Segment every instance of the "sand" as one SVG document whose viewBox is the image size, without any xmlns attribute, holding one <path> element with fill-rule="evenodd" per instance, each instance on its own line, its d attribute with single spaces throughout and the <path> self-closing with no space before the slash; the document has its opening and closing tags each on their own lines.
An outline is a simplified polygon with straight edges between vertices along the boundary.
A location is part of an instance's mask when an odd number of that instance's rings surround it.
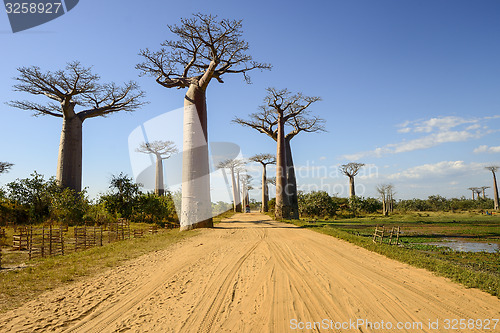
<svg viewBox="0 0 500 333">
<path fill-rule="evenodd" d="M 17 309 L 0 315 L 0 332 L 272 332 L 316 331 L 329 332 L 500 332 L 500 322 L 493 331 L 494 321 L 490 322 L 490 330 L 471 328 L 500 317 L 500 299 L 478 290 L 469 289 L 426 271 L 395 261 L 335 238 L 285 224 L 272 221 L 266 216 L 256 213 L 238 215 L 164 250 L 145 255 L 104 273 L 49 292 Z M 454 324 L 453 319 L 464 319 L 469 328 L 453 330 L 445 328 Z M 470 319 L 479 320 L 472 325 Z"/>
</svg>

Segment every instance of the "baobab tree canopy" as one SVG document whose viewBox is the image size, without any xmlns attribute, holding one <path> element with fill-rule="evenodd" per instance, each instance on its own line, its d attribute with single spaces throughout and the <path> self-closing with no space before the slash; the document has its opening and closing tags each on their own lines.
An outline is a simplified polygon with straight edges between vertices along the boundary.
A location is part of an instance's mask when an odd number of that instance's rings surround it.
<svg viewBox="0 0 500 333">
<path fill-rule="evenodd" d="M 162 43 L 162 48 L 158 51 L 154 52 L 147 49 L 141 50 L 140 55 L 144 57 L 146 61 L 135 66 L 143 73 L 155 77 L 158 83 L 168 88 L 186 88 L 195 82 L 199 82 L 200 87 L 206 88 L 210 80 L 214 77 L 218 82 L 223 83 L 222 76 L 227 73 L 239 73 L 243 75 L 245 80 L 249 83 L 250 79 L 247 72 L 254 69 L 270 69 L 271 65 L 254 61 L 248 53 L 249 45 L 242 38 L 242 20 L 219 19 L 215 16 L 197 13 L 191 18 L 182 18 L 180 26 L 174 25 L 168 25 L 169 30 L 179 38 L 178 40 L 167 40 Z"/>
<path fill-rule="evenodd" d="M 257 154 L 249 158 L 250 161 L 256 162 L 260 163 L 264 165 L 270 164 L 274 164 L 276 163 L 276 159 L 275 155 L 267 153 L 262 153 L 264 154 Z"/>
<path fill-rule="evenodd" d="M 325 120 L 311 114 L 311 112 L 308 108 L 313 103 L 321 100 L 321 97 L 314 97 L 304 96 L 301 92 L 293 95 L 286 89 L 278 90 L 274 88 L 267 88 L 268 95 L 264 99 L 264 104 L 259 107 L 260 111 L 255 113 L 250 114 L 249 119 L 245 120 L 238 117 L 234 118 L 233 122 L 241 125 L 250 127 L 273 138 L 276 142 L 278 129 L 278 118 L 275 107 L 278 106 L 284 110 L 283 118 L 286 125 L 292 127 L 285 135 L 285 139 L 290 140 L 301 132 L 316 132 L 325 131 L 324 125 Z"/>
<path fill-rule="evenodd" d="M 142 100 L 145 94 L 141 91 L 136 83 L 131 81 L 121 86 L 111 83 L 99 84 L 100 77 L 92 72 L 90 67 L 83 67 L 78 61 L 67 63 L 65 70 L 49 71 L 44 72 L 37 66 L 24 67 L 18 68 L 19 76 L 14 79 L 19 82 L 13 87 L 15 91 L 24 92 L 34 95 L 41 95 L 46 97 L 51 101 L 44 105 L 29 101 L 12 101 L 7 104 L 20 109 L 34 112 L 33 116 L 48 115 L 63 118 L 63 125 L 59 150 L 57 174 L 57 179 L 60 185 L 71 188 L 77 191 L 81 191 L 82 145 L 82 124 L 86 119 L 100 116 L 104 117 L 112 113 L 120 111 L 134 111 L 144 104 Z"/>
<path fill-rule="evenodd" d="M 173 154 L 178 153 L 178 150 L 173 141 L 154 140 L 156 141 L 144 142 L 136 149 L 137 152 L 154 154 L 156 155 L 160 155 L 162 159 L 167 159 Z"/>
</svg>

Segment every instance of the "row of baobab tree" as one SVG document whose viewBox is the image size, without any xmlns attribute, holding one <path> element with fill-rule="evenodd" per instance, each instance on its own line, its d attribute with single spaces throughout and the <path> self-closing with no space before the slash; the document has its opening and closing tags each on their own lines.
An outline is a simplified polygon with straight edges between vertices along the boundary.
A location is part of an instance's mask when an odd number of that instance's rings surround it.
<svg viewBox="0 0 500 333">
<path fill-rule="evenodd" d="M 146 48 L 139 52 L 144 61 L 136 66 L 140 74 L 153 77 L 158 84 L 166 88 L 188 89 L 184 97 L 183 153 L 181 230 L 212 226 L 210 193 L 206 96 L 207 87 L 213 79 L 222 84 L 225 74 L 242 74 L 246 82 L 250 83 L 248 72 L 256 69 L 269 70 L 272 65 L 254 61 L 248 51 L 250 46 L 242 38 L 242 23 L 237 20 L 218 19 L 213 15 L 196 14 L 189 18 L 181 19 L 181 24 L 167 26 L 177 39 L 164 41 L 158 51 L 152 51 Z M 137 110 L 146 103 L 143 99 L 145 94 L 134 81 L 118 86 L 113 83 L 101 84 L 99 76 L 77 62 L 67 63 L 65 70 L 43 72 L 36 66 L 18 68 L 19 74 L 14 90 L 47 97 L 51 101 L 45 105 L 27 101 L 11 101 L 8 105 L 24 110 L 32 111 L 36 115 L 47 115 L 63 118 L 56 179 L 64 187 L 69 187 L 77 191 L 81 191 L 82 161 L 82 124 L 88 118 L 103 117 L 115 112 Z M 300 93 L 292 95 L 287 89 L 279 90 L 270 87 L 260 112 L 250 115 L 250 121 L 237 118 L 233 122 L 253 128 L 277 141 L 276 217 L 298 217 L 298 203 L 290 140 L 301 132 L 314 132 L 323 131 L 323 120 L 317 117 L 308 117 L 307 107 L 321 98 L 304 96 Z M 140 148 L 141 152 L 154 153 L 153 142 Z M 161 153 L 157 158 L 157 169 L 161 163 Z M 291 128 L 286 134 L 285 128 Z"/>
<path fill-rule="evenodd" d="M 189 18 L 183 18 L 180 25 L 167 25 L 170 32 L 178 38 L 164 41 L 158 51 L 151 51 L 147 48 L 140 51 L 140 55 L 145 61 L 136 65 L 141 75 L 151 76 L 160 85 L 166 88 L 187 89 L 184 99 L 183 153 L 181 230 L 212 226 L 209 173 L 206 89 L 213 79 L 223 84 L 223 77 L 227 74 L 242 74 L 247 83 L 251 82 L 247 72 L 257 69 L 270 70 L 272 65 L 254 61 L 248 51 L 250 46 L 242 37 L 242 27 L 241 20 L 218 19 L 215 15 L 196 14 Z M 19 82 L 14 86 L 14 90 L 48 98 L 49 102 L 44 105 L 29 101 L 12 101 L 8 104 L 13 107 L 32 112 L 36 115 L 46 115 L 62 118 L 62 127 L 56 176 L 58 182 L 61 186 L 72 188 L 77 192 L 81 191 L 82 169 L 82 126 L 84 121 L 90 118 L 101 117 L 120 111 L 135 111 L 145 104 L 145 94 L 134 81 L 120 86 L 110 83 L 100 83 L 100 77 L 76 61 L 67 64 L 65 70 L 43 71 L 37 66 L 24 67 L 18 68 L 19 75 L 14 79 Z M 146 145 L 142 150 L 152 152 Z"/>
<path fill-rule="evenodd" d="M 493 194 L 494 206 L 494 210 L 499 210 L 499 199 L 498 188 L 496 178 L 496 172 L 498 171 L 499 167 L 494 165 L 489 165 L 491 166 L 486 166 L 485 169 L 492 172 L 493 180 L 493 188 L 494 196 Z M 491 186 L 483 186 L 481 187 L 469 187 L 468 189 L 472 191 L 472 199 L 475 200 L 477 194 L 477 200 L 478 198 L 479 200 L 481 193 L 484 200 L 486 198 L 485 194 L 485 190 Z"/>
<path fill-rule="evenodd" d="M 177 38 L 173 40 L 165 40 L 158 51 L 143 49 L 138 53 L 145 61 L 136 65 L 141 75 L 153 77 L 156 83 L 166 88 L 187 89 L 184 99 L 182 186 L 181 230 L 212 226 L 211 209 L 208 144 L 208 119 L 206 103 L 206 91 L 212 81 L 223 83 L 223 78 L 229 74 L 242 74 L 246 82 L 250 83 L 248 72 L 256 69 L 271 70 L 271 64 L 254 61 L 249 53 L 249 45 L 242 37 L 243 33 L 241 20 L 218 19 L 215 15 L 196 14 L 189 18 L 183 18 L 180 25 L 168 25 L 169 31 Z M 85 120 L 98 117 L 105 117 L 115 112 L 134 111 L 146 104 L 144 100 L 145 94 L 135 82 L 131 81 L 120 86 L 113 83 L 100 83 L 100 77 L 76 61 L 68 63 L 64 70 L 43 72 L 38 66 L 20 67 L 13 90 L 47 98 L 49 102 L 43 105 L 35 102 L 15 100 L 8 103 L 12 107 L 30 111 L 35 115 L 48 115 L 62 119 L 62 124 L 56 178 L 61 186 L 71 188 L 77 192 L 81 191 L 82 169 L 82 127 Z M 234 122 L 254 129 L 268 136 L 277 142 L 276 165 L 276 203 L 275 214 L 277 218 L 298 217 L 298 205 L 296 183 L 290 140 L 301 132 L 315 132 L 324 131 L 324 120 L 309 114 L 308 107 L 321 98 L 304 96 L 300 93 L 292 94 L 286 89 L 281 90 L 269 88 L 259 112 L 252 114 L 248 120 L 234 118 Z M 148 153 L 154 153 L 152 142 L 138 149 Z M 162 159 L 160 153 L 157 157 L 157 169 Z"/>
</svg>

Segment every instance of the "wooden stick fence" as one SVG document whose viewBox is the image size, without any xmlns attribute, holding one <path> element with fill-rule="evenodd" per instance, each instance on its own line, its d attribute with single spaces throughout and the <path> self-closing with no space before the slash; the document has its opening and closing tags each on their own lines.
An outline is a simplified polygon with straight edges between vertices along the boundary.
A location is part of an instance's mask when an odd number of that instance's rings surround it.
<svg viewBox="0 0 500 333">
<path fill-rule="evenodd" d="M 13 235 L 13 249 L 16 250 L 24 250 L 28 249 L 28 228 L 24 226 L 20 227 L 14 228 L 14 232 L 18 232 L 17 233 Z"/>
<path fill-rule="evenodd" d="M 145 233 L 155 234 L 159 231 L 157 225 L 152 225 L 147 228 L 131 230 L 129 221 L 125 219 L 118 219 L 118 221 L 102 226 L 74 226 L 72 238 L 67 236 L 68 229 L 67 225 L 59 225 L 49 224 L 41 226 L 13 226 L 15 234 L 13 236 L 13 250 L 27 250 L 30 260 L 39 257 L 43 257 L 57 255 L 63 255 L 69 251 L 76 251 L 85 249 L 96 246 L 102 246 L 105 242 L 109 243 L 133 238 L 143 237 Z M 0 227 L 0 238 L 5 234 L 5 230 Z M 0 253 L 0 269 L 1 267 L 1 251 Z"/>
<path fill-rule="evenodd" d="M 43 257 L 55 255 L 64 255 L 64 238 L 63 226 L 47 225 L 49 226 L 35 227 L 31 226 L 28 230 L 28 246 L 29 258 L 30 260 L 36 257 Z"/>
<path fill-rule="evenodd" d="M 377 243 L 377 240 L 380 243 L 384 242 L 383 241 L 385 229 L 384 226 L 378 227 L 380 226 L 376 226 L 373 237 L 373 242 L 376 243 Z"/>
<path fill-rule="evenodd" d="M 401 231 L 400 227 L 399 226 L 397 227 L 392 227 L 390 230 L 388 238 L 388 243 L 390 245 L 398 245 L 400 244 L 399 239 Z M 384 226 L 376 226 L 373 236 L 373 242 L 382 244 L 384 241 L 384 237 L 386 237 L 387 239 L 387 235 L 386 230 Z"/>
</svg>

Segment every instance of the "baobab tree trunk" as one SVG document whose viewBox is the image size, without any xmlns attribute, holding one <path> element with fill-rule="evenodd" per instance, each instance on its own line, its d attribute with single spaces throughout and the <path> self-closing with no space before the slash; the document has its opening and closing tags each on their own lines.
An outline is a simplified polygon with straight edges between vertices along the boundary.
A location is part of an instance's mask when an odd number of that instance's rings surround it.
<svg viewBox="0 0 500 333">
<path fill-rule="evenodd" d="M 284 132 L 284 127 L 283 110 L 278 113 L 278 129 L 277 138 L 276 179 L 276 197 L 275 210 L 274 214 L 276 219 L 281 219 L 289 217 L 289 207 L 288 198 L 285 191 L 286 187 L 286 148 Z"/>
<path fill-rule="evenodd" d="M 78 116 L 73 113 L 73 115 L 65 116 L 63 120 L 63 125 L 61 133 L 58 157 L 58 163 L 56 175 L 56 178 L 59 184 L 63 187 L 71 188 L 77 192 L 81 192 L 82 172 L 82 126 L 83 122 Z"/>
<path fill-rule="evenodd" d="M 160 196 L 164 196 L 164 188 L 163 169 L 163 165 L 162 160 L 163 162 L 161 155 L 157 154 L 156 157 L 156 165 L 155 186 L 155 193 Z"/>
<path fill-rule="evenodd" d="M 231 178 L 232 186 L 233 204 L 233 208 L 234 212 L 236 212 L 241 211 L 241 203 L 239 202 L 238 189 L 236 183 L 234 172 L 234 168 L 231 168 Z"/>
<path fill-rule="evenodd" d="M 499 210 L 499 197 L 497 184 L 495 172 L 493 171 L 492 170 L 493 176 L 493 181 L 494 199 L 494 208 L 495 210 Z"/>
<path fill-rule="evenodd" d="M 355 189 L 354 176 L 349 176 L 350 192 L 350 198 L 354 197 L 356 195 L 355 193 Z"/>
<path fill-rule="evenodd" d="M 292 154 L 290 140 L 285 139 L 286 157 L 286 174 L 287 174 L 285 191 L 288 198 L 288 202 L 290 206 L 290 218 L 295 219 L 299 219 L 298 199 L 296 179 Z"/>
<path fill-rule="evenodd" d="M 198 85 L 193 83 L 190 86 L 185 96 L 184 103 L 183 147 L 182 188 L 182 195 L 180 231 L 197 228 L 213 227 L 210 192 L 210 179 L 208 146 L 207 117 L 206 99 L 205 90 L 201 89 Z"/>
<path fill-rule="evenodd" d="M 237 184 L 236 188 L 237 198 L 236 197 L 237 203 L 236 212 L 242 212 L 242 202 L 240 188 L 240 182 L 239 171 L 237 171 L 236 186 Z"/>
<path fill-rule="evenodd" d="M 263 164 L 262 181 L 262 196 L 261 201 L 262 199 L 261 208 L 261 212 L 268 212 L 268 195 L 267 176 L 266 166 L 267 165 Z"/>
</svg>

